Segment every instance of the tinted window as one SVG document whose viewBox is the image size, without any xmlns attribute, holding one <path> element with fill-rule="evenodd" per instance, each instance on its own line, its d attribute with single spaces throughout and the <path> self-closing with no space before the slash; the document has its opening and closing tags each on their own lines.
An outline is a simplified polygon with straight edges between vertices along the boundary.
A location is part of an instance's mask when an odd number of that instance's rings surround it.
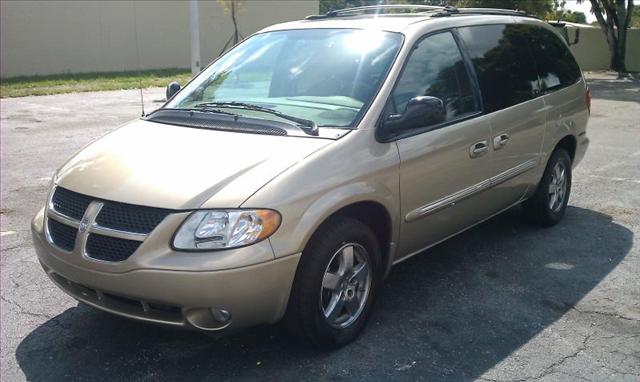
<svg viewBox="0 0 640 382">
<path fill-rule="evenodd" d="M 531 99 L 539 94 L 539 86 L 537 70 L 530 48 L 533 39 L 532 35 L 538 31 L 530 26 L 522 25 L 489 25 L 460 28 L 459 32 L 474 65 L 480 85 L 485 112 L 493 112 Z"/>
<path fill-rule="evenodd" d="M 533 40 L 532 48 L 538 67 L 541 84 L 543 90 L 553 89 L 570 85 L 577 82 L 581 77 L 581 72 L 574 58 L 566 45 L 561 38 L 551 31 L 541 27 L 535 27 L 535 34 L 532 36 Z"/>
<path fill-rule="evenodd" d="M 417 96 L 430 96 L 437 97 L 443 100 L 446 110 L 446 122 L 478 110 L 472 90 L 469 77 L 462 57 L 457 45 L 451 33 L 447 32 L 427 37 L 417 45 L 408 60 L 391 98 L 393 111 L 400 114 L 404 112 L 410 99 Z"/>
</svg>

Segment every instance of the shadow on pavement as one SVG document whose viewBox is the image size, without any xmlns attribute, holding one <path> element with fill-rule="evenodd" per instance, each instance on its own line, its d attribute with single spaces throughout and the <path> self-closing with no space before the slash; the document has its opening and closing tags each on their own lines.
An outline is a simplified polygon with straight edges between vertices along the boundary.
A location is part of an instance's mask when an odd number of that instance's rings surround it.
<svg viewBox="0 0 640 382">
<path fill-rule="evenodd" d="M 16 358 L 28 380 L 95 379 L 123 380 L 248 379 L 301 380 L 358 379 L 381 380 L 395 379 L 456 380 L 476 378 L 505 358 L 559 318 L 599 283 L 630 251 L 634 234 L 605 214 L 570 206 L 564 221 L 552 229 L 535 228 L 522 221 L 518 208 L 512 210 L 395 267 L 383 288 L 371 321 L 364 333 L 355 343 L 333 352 L 320 352 L 293 344 L 275 327 L 257 328 L 229 338 L 213 340 L 196 333 L 156 327 L 116 318 L 83 306 L 69 309 L 35 329 L 17 347 Z"/>
<path fill-rule="evenodd" d="M 640 79 L 626 78 L 621 79 L 591 79 L 587 81 L 592 93 L 592 97 L 595 99 L 601 99 L 617 101 L 636 102 L 640 102 Z"/>
</svg>

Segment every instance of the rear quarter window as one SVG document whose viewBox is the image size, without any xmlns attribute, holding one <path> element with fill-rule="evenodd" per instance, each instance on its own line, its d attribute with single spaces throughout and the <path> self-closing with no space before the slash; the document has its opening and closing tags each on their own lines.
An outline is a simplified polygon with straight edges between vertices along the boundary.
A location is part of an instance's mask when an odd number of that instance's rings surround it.
<svg viewBox="0 0 640 382">
<path fill-rule="evenodd" d="M 581 77 L 581 72 L 579 67 L 565 42 L 555 33 L 542 27 L 535 27 L 535 33 L 531 35 L 532 40 L 531 47 L 537 63 L 542 89 L 544 91 L 554 90 L 560 88 L 576 83 Z"/>
</svg>

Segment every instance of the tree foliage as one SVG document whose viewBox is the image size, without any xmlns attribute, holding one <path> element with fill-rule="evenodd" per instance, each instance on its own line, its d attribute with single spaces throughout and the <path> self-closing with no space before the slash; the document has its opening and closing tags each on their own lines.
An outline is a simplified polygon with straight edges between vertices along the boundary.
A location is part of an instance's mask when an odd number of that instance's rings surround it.
<svg viewBox="0 0 640 382">
<path fill-rule="evenodd" d="M 631 27 L 640 28 L 640 7 L 637 6 L 633 8 L 632 15 Z"/>
<path fill-rule="evenodd" d="M 559 9 L 554 11 L 550 14 L 545 17 L 545 19 L 555 21 L 564 21 L 576 23 L 586 24 L 587 22 L 586 15 L 582 12 L 578 12 L 580 11 L 575 12 L 570 10 Z"/>
</svg>

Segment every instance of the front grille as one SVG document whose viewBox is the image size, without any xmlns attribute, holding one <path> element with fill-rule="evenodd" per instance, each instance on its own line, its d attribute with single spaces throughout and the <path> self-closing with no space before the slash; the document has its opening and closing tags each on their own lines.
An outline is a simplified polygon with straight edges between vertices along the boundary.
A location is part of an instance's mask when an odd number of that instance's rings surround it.
<svg viewBox="0 0 640 382">
<path fill-rule="evenodd" d="M 138 206 L 124 203 L 108 202 L 103 207 L 96 220 L 97 223 L 104 227 L 130 232 L 141 233 L 149 233 L 172 211 L 163 209 Z"/>
<path fill-rule="evenodd" d="M 59 222 L 52 219 L 48 219 L 48 228 L 49 234 L 54 244 L 60 248 L 67 251 L 71 251 L 74 249 L 77 231 L 76 228 L 69 226 Z"/>
<path fill-rule="evenodd" d="M 137 241 L 122 239 L 95 234 L 89 234 L 86 245 L 86 252 L 89 257 L 99 260 L 114 262 L 123 261 L 129 258 L 137 249 L 142 242 Z"/>
<path fill-rule="evenodd" d="M 59 187 L 57 187 L 52 199 L 53 208 L 60 213 L 67 216 L 78 220 L 82 219 L 84 213 L 87 208 L 93 199 L 90 197 Z"/>
<path fill-rule="evenodd" d="M 104 204 L 96 216 L 91 216 L 90 220 L 94 218 L 97 225 L 90 228 L 91 232 L 86 241 L 86 247 L 82 249 L 86 255 L 97 260 L 117 262 L 126 260 L 136 251 L 145 235 L 149 234 L 172 210 L 121 203 L 94 198 L 59 187 L 57 187 L 52 197 L 51 204 L 52 210 L 48 219 L 49 235 L 53 244 L 64 250 L 73 251 L 78 227 L 89 205 L 95 201 Z M 115 230 L 125 234 L 134 234 L 127 238 L 113 237 L 108 230 Z M 50 215 L 65 215 L 67 219 Z M 138 237 L 143 233 L 142 240 Z"/>
</svg>

